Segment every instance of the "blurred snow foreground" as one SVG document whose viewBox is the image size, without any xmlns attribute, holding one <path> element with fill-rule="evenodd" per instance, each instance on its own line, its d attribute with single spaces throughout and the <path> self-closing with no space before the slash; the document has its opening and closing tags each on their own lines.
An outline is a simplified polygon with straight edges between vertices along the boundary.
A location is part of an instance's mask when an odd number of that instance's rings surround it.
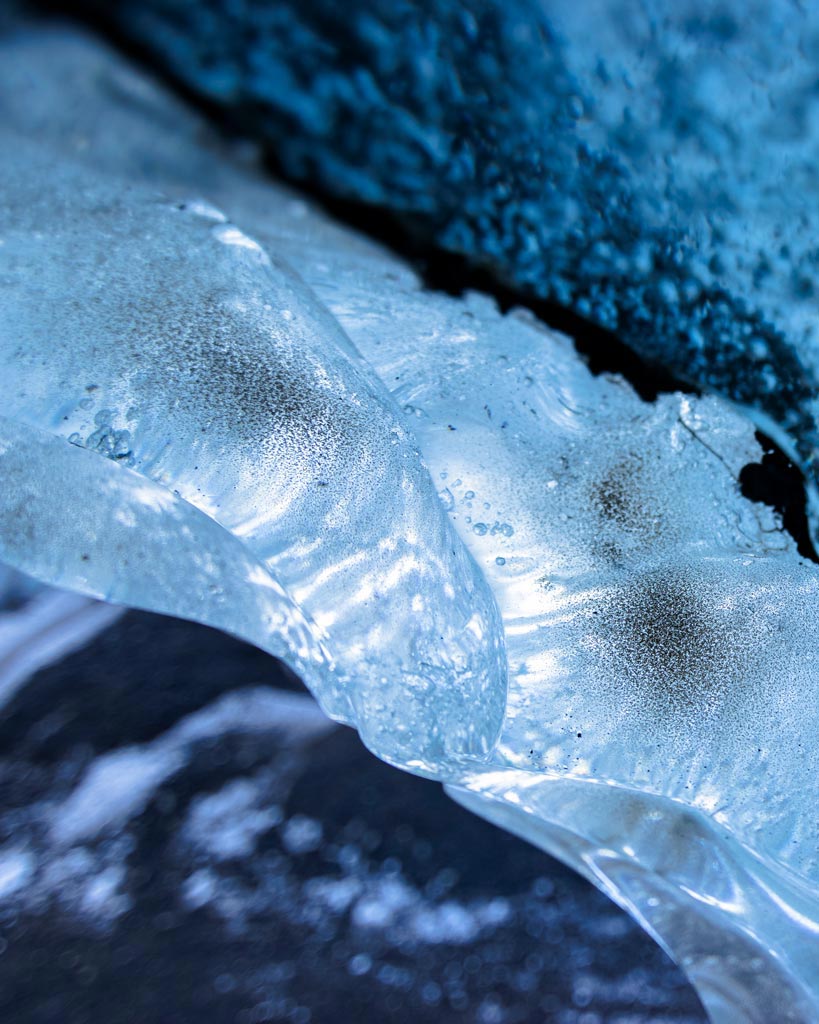
<svg viewBox="0 0 819 1024">
<path fill-rule="evenodd" d="M 305 680 L 329 716 L 355 726 L 373 752 L 394 765 L 444 781 L 455 799 L 564 859 L 632 912 L 685 968 L 715 1022 L 819 1020 L 819 834 L 815 785 L 819 763 L 819 570 L 801 559 L 772 512 L 743 498 L 736 479 L 743 465 L 760 457 L 752 426 L 720 400 L 671 394 L 646 404 L 619 377 L 593 377 L 568 339 L 546 330 L 522 311 L 503 316 L 485 295 L 455 299 L 424 290 L 409 266 L 256 172 L 252 153 L 226 150 L 193 114 L 95 42 L 64 28 L 23 31 L 0 43 L 0 394 L 0 560 L 43 581 L 106 600 L 192 618 L 235 633 L 286 660 Z"/>
</svg>

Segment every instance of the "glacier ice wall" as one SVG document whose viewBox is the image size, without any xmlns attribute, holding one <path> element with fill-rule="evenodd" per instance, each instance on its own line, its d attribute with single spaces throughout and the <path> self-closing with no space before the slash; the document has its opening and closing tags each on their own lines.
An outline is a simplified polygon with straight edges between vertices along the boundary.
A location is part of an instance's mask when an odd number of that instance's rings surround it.
<svg viewBox="0 0 819 1024">
<path fill-rule="evenodd" d="M 3 105 L 0 354 L 3 361 L 0 538 L 3 559 L 47 580 L 113 600 L 198 618 L 244 636 L 291 662 L 332 715 L 357 726 L 372 749 L 391 762 L 443 779 L 467 805 L 563 857 L 634 912 L 690 973 L 715 1021 L 811 1021 L 819 1013 L 816 777 L 818 764 L 817 569 L 799 558 L 772 511 L 742 498 L 736 478 L 759 453 L 751 425 L 720 400 L 675 394 L 645 404 L 619 377 L 593 377 L 568 341 L 519 311 L 503 316 L 485 295 L 453 299 L 426 291 L 408 265 L 257 174 L 251 155 L 210 139 L 201 122 L 98 45 L 62 30 L 21 35 L 1 44 L 0 96 L 27 95 L 26 106 Z"/>
</svg>

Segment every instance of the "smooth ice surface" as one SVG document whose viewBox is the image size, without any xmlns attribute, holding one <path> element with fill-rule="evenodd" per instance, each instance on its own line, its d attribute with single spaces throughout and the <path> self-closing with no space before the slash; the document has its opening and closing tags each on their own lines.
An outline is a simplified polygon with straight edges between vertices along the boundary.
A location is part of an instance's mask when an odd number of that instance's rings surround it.
<svg viewBox="0 0 819 1024">
<path fill-rule="evenodd" d="M 375 752 L 412 770 L 436 773 L 470 807 L 562 856 L 634 912 L 687 969 L 715 1020 L 810 1021 L 819 1015 L 819 912 L 815 780 L 819 763 L 818 571 L 800 559 L 771 511 L 740 496 L 740 467 L 760 456 L 751 425 L 718 399 L 668 395 L 646 404 L 618 377 L 592 377 L 569 341 L 475 293 L 458 300 L 425 291 L 408 266 L 254 173 L 251 160 L 219 152 L 192 116 L 97 46 L 61 30 L 8 40 L 0 57 L 0 97 L 27 85 L 27 109 L 3 111 L 0 351 L 3 361 L 2 557 L 42 578 L 112 599 L 201 619 L 248 637 L 294 664 L 332 715 L 356 723 Z"/>
</svg>

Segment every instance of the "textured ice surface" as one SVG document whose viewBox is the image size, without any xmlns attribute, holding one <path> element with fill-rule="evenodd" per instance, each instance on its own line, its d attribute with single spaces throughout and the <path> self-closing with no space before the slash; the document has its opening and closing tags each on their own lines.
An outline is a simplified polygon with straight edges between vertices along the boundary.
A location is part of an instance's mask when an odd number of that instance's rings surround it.
<svg viewBox="0 0 819 1024">
<path fill-rule="evenodd" d="M 127 191 L 67 163 L 54 183 L 53 156 L 14 137 L 0 158 L 4 301 L 0 315 L 0 355 L 5 417 L 0 427 L 0 458 L 8 485 L 2 511 L 4 558 L 37 576 L 99 596 L 186 615 L 233 630 L 289 658 L 317 691 L 329 715 L 358 724 L 371 746 L 384 756 L 423 767 L 459 753 L 484 754 L 494 741 L 503 712 L 505 687 L 501 635 L 493 599 L 442 511 L 420 459 L 388 397 L 334 321 L 293 273 L 206 203 L 175 203 L 134 187 Z M 183 607 L 174 592 L 185 577 Z"/>
<path fill-rule="evenodd" d="M 686 379 L 746 405 L 798 455 L 814 486 L 819 481 L 817 412 L 816 243 L 819 14 L 816 5 L 780 0 L 704 2 L 700 0 L 592 0 L 583 4 L 554 0 L 362 0 L 350 3 L 250 0 L 238 7 L 215 0 L 150 0 L 146 3 L 112 5 L 86 0 L 84 6 L 107 18 L 164 62 L 172 74 L 236 117 L 269 143 L 290 174 L 316 181 L 333 193 L 386 207 L 426 238 L 491 268 L 510 283 L 575 310 Z"/>
<path fill-rule="evenodd" d="M 504 316 L 480 294 L 456 300 L 425 291 L 410 268 L 203 141 L 200 123 L 96 46 L 62 32 L 16 39 L 0 54 L 0 97 L 27 89 L 27 107 L 3 109 L 0 351 L 3 355 L 2 557 L 40 577 L 112 599 L 189 616 L 235 631 L 289 660 L 333 715 L 356 724 L 376 753 L 416 770 L 437 772 L 469 806 L 561 855 L 631 909 L 685 965 L 715 1020 L 804 1020 L 816 1018 L 819 913 L 815 781 L 819 761 L 818 570 L 799 559 L 772 512 L 741 497 L 736 476 L 759 453 L 751 426 L 718 399 L 669 395 L 647 405 L 619 377 L 593 377 L 567 341 L 519 312 Z M 509 671 L 508 700 L 501 666 L 503 648 L 490 589 L 502 617 Z"/>
</svg>

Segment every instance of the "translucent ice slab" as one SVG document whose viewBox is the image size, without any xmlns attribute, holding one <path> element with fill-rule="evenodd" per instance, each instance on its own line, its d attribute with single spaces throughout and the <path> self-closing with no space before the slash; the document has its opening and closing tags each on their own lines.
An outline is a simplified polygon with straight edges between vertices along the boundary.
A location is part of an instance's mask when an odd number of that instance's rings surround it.
<svg viewBox="0 0 819 1024">
<path fill-rule="evenodd" d="M 25 556 L 32 575 L 125 602 L 176 612 L 171 580 L 188 592 L 184 613 L 241 633 L 281 654 L 289 633 L 251 623 L 255 615 L 236 600 L 224 567 L 235 558 L 238 577 L 260 586 L 266 602 L 276 591 L 288 623 L 299 607 L 317 644 L 326 645 L 333 670 L 312 679 L 326 713 L 356 725 L 379 755 L 427 772 L 455 757 L 486 754 L 496 738 L 506 702 L 503 640 L 494 600 L 442 510 L 416 449 L 387 394 L 330 315 L 293 273 L 206 203 L 176 204 L 133 186 L 126 191 L 68 162 L 54 175 L 54 157 L 17 139 L 0 153 L 2 241 L 0 263 L 5 295 L 0 312 L 0 371 L 6 427 L 4 460 L 10 464 L 4 514 L 12 532 L 1 557 L 15 565 Z M 78 555 L 77 517 L 87 518 L 98 550 L 84 559 Z M 81 486 L 78 453 L 105 457 Z M 61 440 L 66 470 L 45 469 L 57 455 L 43 435 Z M 18 448 L 33 460 L 24 493 Z M 160 576 L 144 575 L 164 543 Z M 59 492 L 56 482 L 63 471 L 74 490 Z M 153 531 L 149 547 L 128 549 Z M 300 637 L 291 657 L 307 649 Z"/>
<path fill-rule="evenodd" d="M 43 579 L 112 599 L 194 617 L 240 633 L 290 661 L 333 715 L 357 725 L 374 751 L 396 764 L 443 779 L 458 800 L 565 859 L 633 912 L 686 968 L 715 1021 L 819 1020 L 819 825 L 815 798 L 819 751 L 819 571 L 799 558 L 772 511 L 743 499 L 736 480 L 742 466 L 760 456 L 751 425 L 719 400 L 672 395 L 644 404 L 619 377 L 592 377 L 570 343 L 519 312 L 503 316 L 486 296 L 453 299 L 425 291 L 409 267 L 204 141 L 199 122 L 94 44 L 63 31 L 15 39 L 0 54 L 0 95 L 29 82 L 29 113 L 3 113 L 0 343 L 3 441 L 0 451 L 0 555 Z"/>
</svg>

